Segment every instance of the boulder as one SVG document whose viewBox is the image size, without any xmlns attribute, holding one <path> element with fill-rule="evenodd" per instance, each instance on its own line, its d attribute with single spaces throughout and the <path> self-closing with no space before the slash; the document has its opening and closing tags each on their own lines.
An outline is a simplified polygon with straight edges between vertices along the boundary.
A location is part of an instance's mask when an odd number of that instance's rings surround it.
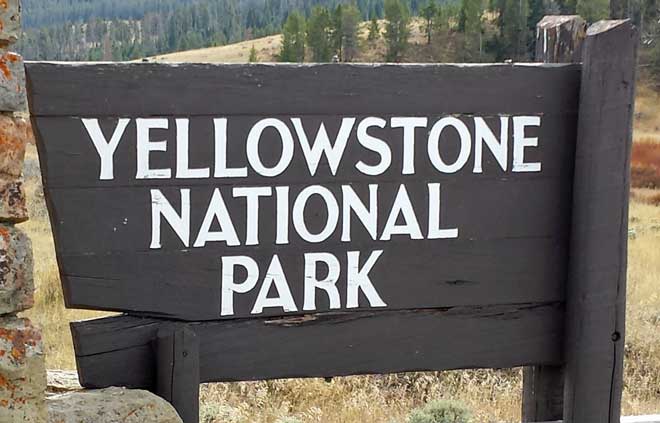
<svg viewBox="0 0 660 423">
<path fill-rule="evenodd" d="M 45 365 L 42 340 L 40 331 L 33 326 L 28 319 L 11 316 L 0 317 L 0 422 L 25 423 L 42 423 L 46 421 L 46 410 L 45 401 L 46 379 Z"/>
<path fill-rule="evenodd" d="M 52 396 L 47 399 L 48 423 L 115 423 L 119 422 L 126 423 L 183 423 L 173 407 L 163 399 L 149 392 L 141 390 L 133 390 L 122 388 L 112 387 L 104 389 L 72 392 Z"/>
<path fill-rule="evenodd" d="M 19 312 L 31 308 L 34 302 L 33 259 L 31 244 L 30 240 L 24 232 L 13 226 L 0 225 L 0 315 Z"/>
</svg>

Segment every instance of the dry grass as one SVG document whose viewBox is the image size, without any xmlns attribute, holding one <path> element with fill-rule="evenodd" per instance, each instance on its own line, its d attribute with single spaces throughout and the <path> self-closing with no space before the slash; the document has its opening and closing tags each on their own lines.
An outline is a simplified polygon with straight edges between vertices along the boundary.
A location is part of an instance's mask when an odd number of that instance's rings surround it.
<svg viewBox="0 0 660 423">
<path fill-rule="evenodd" d="M 628 297 L 626 353 L 626 388 L 624 394 L 624 411 L 630 414 L 660 412 L 660 207 L 648 204 L 633 202 L 630 213 L 631 238 L 629 243 L 628 268 Z"/>
<path fill-rule="evenodd" d="M 445 398 L 462 401 L 474 412 L 475 422 L 520 421 L 521 369 L 505 370 L 472 370 L 437 373 L 415 373 L 399 375 L 336 378 L 330 382 L 317 379 L 238 383 L 209 384 L 202 387 L 202 411 L 205 423 L 259 422 L 270 423 L 300 422 L 349 423 L 355 422 L 402 423 L 411 409 L 431 399 Z M 660 409 L 660 206 L 660 190 L 638 189 L 633 192 L 630 216 L 631 237 L 629 247 L 629 286 L 624 399 L 623 412 L 628 415 L 657 413 Z M 36 307 L 25 314 L 44 328 L 48 368 L 75 368 L 68 324 L 71 320 L 89 318 L 108 314 L 64 309 L 50 229 L 44 205 L 35 149 L 29 146 L 25 171 L 31 220 L 21 226 L 32 238 L 35 253 Z M 660 115 L 654 110 L 658 96 L 643 90 L 637 102 L 640 112 L 636 121 L 636 134 L 644 134 L 636 143 L 658 143 L 656 120 L 660 126 Z"/>
<path fill-rule="evenodd" d="M 275 62 L 281 46 L 281 35 L 278 34 L 228 45 L 215 47 L 192 50 L 161 55 L 151 58 L 150 60 L 162 62 L 203 62 L 210 63 L 214 62 L 219 63 L 247 63 L 249 58 L 251 48 L 254 46 L 257 53 L 258 62 Z"/>
<path fill-rule="evenodd" d="M 37 156 L 35 147 L 29 144 L 24 171 L 30 220 L 19 227 L 29 234 L 32 242 L 35 260 L 34 274 L 36 287 L 35 302 L 35 307 L 24 314 L 43 328 L 48 368 L 75 368 L 72 343 L 68 325 L 70 321 L 95 317 L 109 314 L 95 312 L 65 309 L 61 289 L 51 229 L 44 201 Z"/>
</svg>

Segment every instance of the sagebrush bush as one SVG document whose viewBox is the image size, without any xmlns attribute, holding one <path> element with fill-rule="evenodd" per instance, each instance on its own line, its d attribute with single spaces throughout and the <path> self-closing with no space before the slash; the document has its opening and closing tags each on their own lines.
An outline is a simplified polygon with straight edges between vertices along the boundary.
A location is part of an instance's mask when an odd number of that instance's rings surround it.
<svg viewBox="0 0 660 423">
<path fill-rule="evenodd" d="M 422 407 L 412 411 L 408 419 L 408 423 L 468 423 L 470 419 L 470 413 L 468 409 L 459 402 L 444 400 L 432 400 Z"/>
<path fill-rule="evenodd" d="M 632 186 L 638 188 L 656 188 L 660 187 L 660 143 L 647 142 L 641 141 L 633 144 L 631 167 Z"/>
</svg>

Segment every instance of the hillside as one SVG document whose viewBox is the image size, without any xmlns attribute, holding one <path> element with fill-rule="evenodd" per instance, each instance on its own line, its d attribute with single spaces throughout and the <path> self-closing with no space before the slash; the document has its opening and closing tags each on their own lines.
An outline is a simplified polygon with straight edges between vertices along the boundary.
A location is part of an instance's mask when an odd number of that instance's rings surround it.
<svg viewBox="0 0 660 423">
<path fill-rule="evenodd" d="M 277 33 L 288 15 L 295 10 L 308 16 L 314 6 L 335 7 L 341 0 L 121 0 L 25 0 L 23 4 L 24 33 L 16 47 L 27 60 L 130 60 L 158 54 L 226 44 Z M 383 15 L 383 0 L 357 0 L 356 4 L 363 19 Z M 406 0 L 413 15 L 418 9 L 420 0 Z"/>
<path fill-rule="evenodd" d="M 268 36 L 251 40 L 221 46 L 189 50 L 156 56 L 149 58 L 150 61 L 165 62 L 198 62 L 221 63 L 243 63 L 248 62 L 251 48 L 254 46 L 257 52 L 258 61 L 263 62 L 274 62 L 281 46 L 281 34 Z"/>
<path fill-rule="evenodd" d="M 147 60 L 159 62 L 199 62 L 222 63 L 247 63 L 249 58 L 250 50 L 254 45 L 257 54 L 257 62 L 276 62 L 281 46 L 281 34 L 264 37 L 216 47 L 196 49 L 149 57 Z M 460 41 L 456 33 L 450 32 L 436 35 L 437 39 L 431 46 L 427 46 L 425 37 L 421 30 L 422 21 L 418 18 L 413 18 L 410 26 L 411 30 L 411 35 L 409 39 L 410 46 L 404 57 L 404 62 L 423 62 L 438 61 L 434 58 L 439 57 L 448 62 L 457 61 L 457 53 L 460 48 Z M 354 62 L 382 62 L 385 55 L 386 47 L 382 29 L 385 25 L 385 21 L 380 20 L 381 36 L 378 40 L 371 42 L 367 41 L 367 22 L 363 22 L 360 27 L 360 49 Z M 306 57 L 311 57 L 309 51 Z"/>
</svg>

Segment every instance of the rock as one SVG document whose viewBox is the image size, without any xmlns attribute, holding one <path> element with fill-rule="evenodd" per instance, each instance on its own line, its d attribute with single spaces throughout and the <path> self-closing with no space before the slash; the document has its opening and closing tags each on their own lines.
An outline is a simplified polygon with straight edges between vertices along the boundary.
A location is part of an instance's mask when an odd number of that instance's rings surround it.
<svg viewBox="0 0 660 423">
<path fill-rule="evenodd" d="M 21 14 L 20 0 L 2 0 L 0 3 L 0 42 L 7 44 L 16 42 L 20 34 L 21 18 L 20 20 Z"/>
<path fill-rule="evenodd" d="M 22 57 L 15 53 L 4 50 L 0 50 L 0 111 L 14 112 L 27 110 L 26 87 L 26 80 L 24 67 Z"/>
<path fill-rule="evenodd" d="M 46 409 L 45 400 L 46 378 L 45 366 L 41 333 L 26 319 L 10 316 L 0 318 L 0 422 L 25 423 L 42 423 L 46 421 Z"/>
<path fill-rule="evenodd" d="M 29 123 L 25 118 L 6 115 L 0 115 L 0 174 L 4 176 L 14 177 L 16 178 L 21 176 L 22 169 L 25 156 L 26 145 L 29 141 L 31 136 L 31 132 Z"/>
<path fill-rule="evenodd" d="M 0 178 L 0 222 L 19 223 L 28 220 L 28 213 L 22 179 L 17 178 L 7 179 Z"/>
<path fill-rule="evenodd" d="M 34 303 L 33 259 L 31 243 L 26 234 L 16 227 L 0 225 L 0 314 L 14 313 L 31 308 Z"/>
<path fill-rule="evenodd" d="M 47 393 L 61 393 L 65 392 L 78 391 L 82 389 L 79 383 L 78 375 L 76 371 L 60 370 L 47 370 Z"/>
<path fill-rule="evenodd" d="M 172 406 L 161 398 L 149 392 L 141 390 L 131 390 L 123 388 L 112 387 L 104 389 L 73 392 L 51 396 L 47 401 L 49 423 L 151 423 L 183 423 Z"/>
</svg>

